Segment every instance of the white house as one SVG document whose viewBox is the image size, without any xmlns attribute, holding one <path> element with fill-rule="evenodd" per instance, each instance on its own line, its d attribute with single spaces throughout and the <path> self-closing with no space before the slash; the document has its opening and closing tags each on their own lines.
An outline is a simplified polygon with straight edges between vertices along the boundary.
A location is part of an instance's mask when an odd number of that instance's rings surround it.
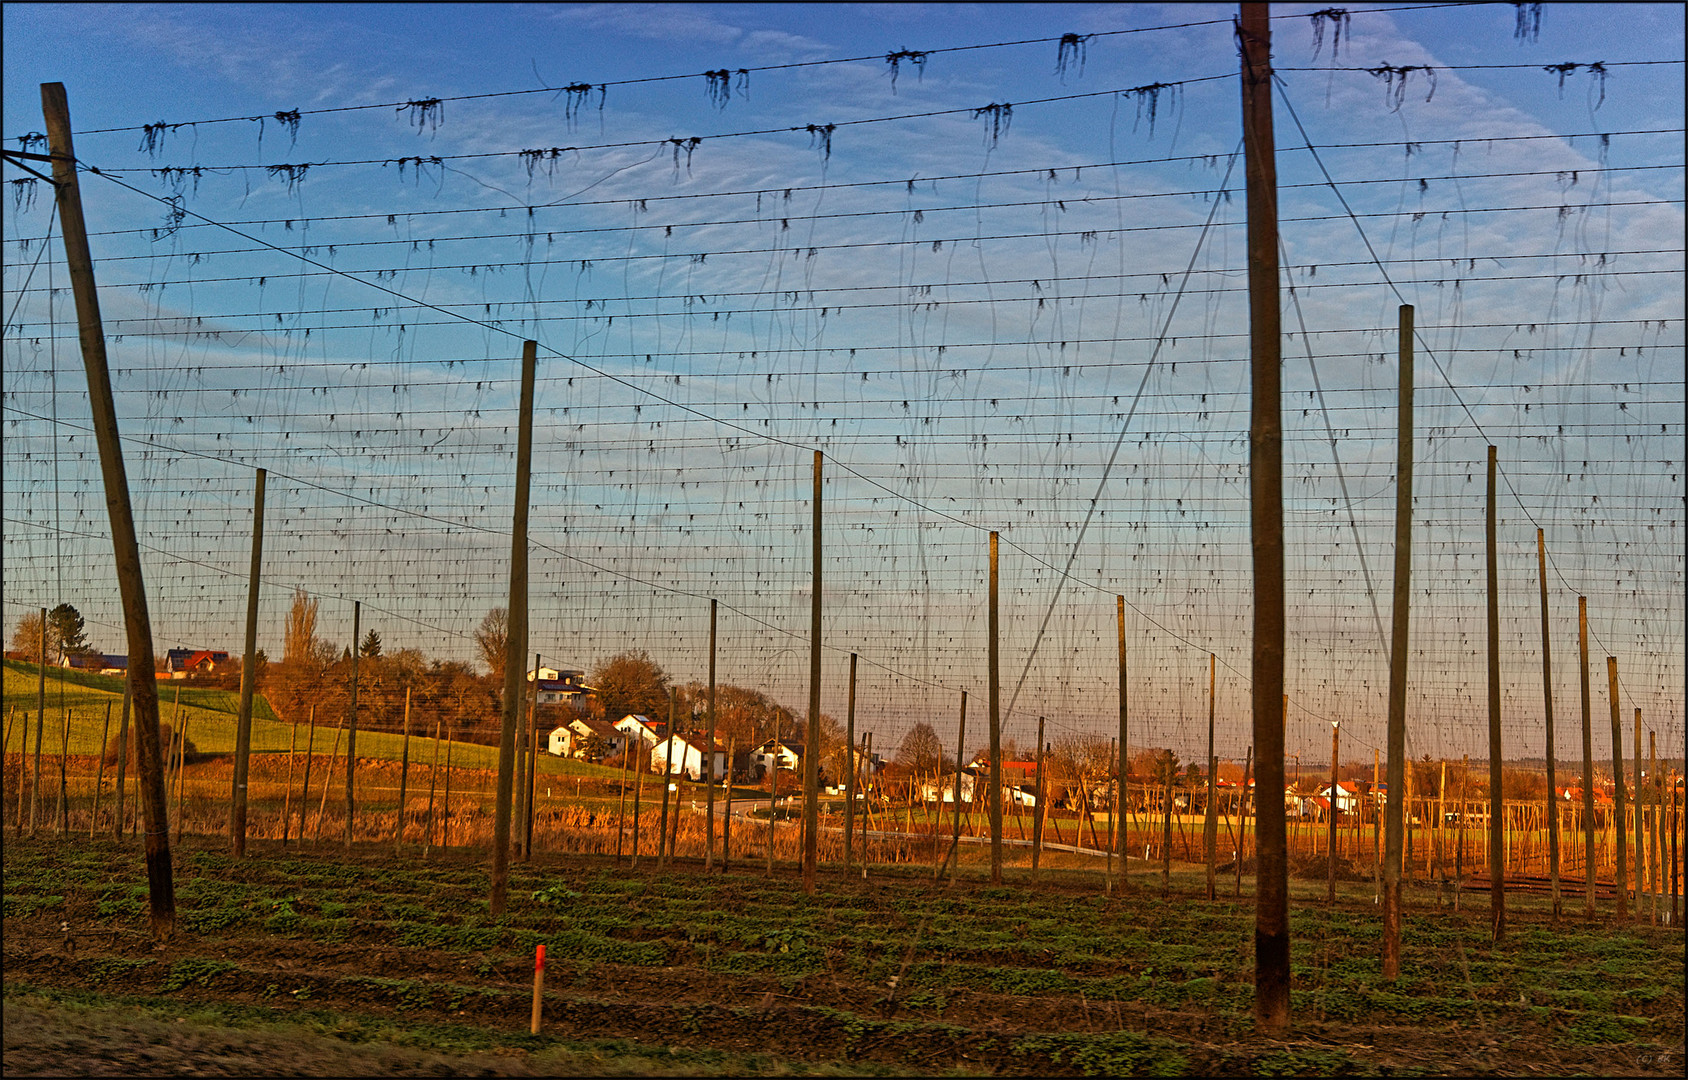
<svg viewBox="0 0 1688 1080">
<path fill-rule="evenodd" d="M 664 737 L 664 732 L 648 717 L 641 714 L 629 714 L 614 723 L 613 727 L 627 737 L 630 746 L 635 739 L 649 746 L 653 746 Z"/>
<path fill-rule="evenodd" d="M 1357 789 L 1351 785 L 1340 783 L 1336 785 L 1335 805 L 1339 814 L 1345 814 L 1355 812 L 1359 806 L 1359 794 Z M 1328 800 L 1332 800 L 1332 788 L 1328 784 L 1316 794 Z"/>
<path fill-rule="evenodd" d="M 778 739 L 768 741 L 753 751 L 751 760 L 760 767 L 764 775 L 770 768 L 775 768 L 795 771 L 802 766 L 802 749 L 790 746 Z"/>
<path fill-rule="evenodd" d="M 549 752 L 555 756 L 574 757 L 583 757 L 589 741 L 596 737 L 603 757 L 612 758 L 620 756 L 627 746 L 628 737 L 612 725 L 585 717 L 576 717 L 550 731 L 548 742 Z"/>
<path fill-rule="evenodd" d="M 671 739 L 664 738 L 650 750 L 651 769 L 655 772 L 682 773 L 695 781 L 701 779 L 704 774 L 706 753 L 703 739 L 698 739 L 695 743 L 684 737 L 676 736 Z M 727 776 L 727 750 L 717 742 L 712 752 L 707 753 L 709 760 L 709 775 L 712 780 L 719 780 Z M 672 762 L 668 757 L 671 747 L 673 754 Z"/>
<path fill-rule="evenodd" d="M 583 683 L 584 671 L 540 667 L 527 673 L 527 681 L 531 683 L 537 682 L 536 691 L 538 705 L 568 704 L 572 699 L 590 691 Z"/>
</svg>

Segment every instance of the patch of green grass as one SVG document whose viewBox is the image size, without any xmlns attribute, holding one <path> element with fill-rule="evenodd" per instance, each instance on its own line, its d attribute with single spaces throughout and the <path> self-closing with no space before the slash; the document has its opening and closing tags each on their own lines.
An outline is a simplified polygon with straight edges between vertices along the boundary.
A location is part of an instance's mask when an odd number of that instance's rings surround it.
<svg viewBox="0 0 1688 1080">
<path fill-rule="evenodd" d="M 201 958 L 187 958 L 172 964 L 161 988 L 163 992 L 169 993 L 192 986 L 209 986 L 221 975 L 238 969 L 238 965 L 232 962 Z"/>
</svg>

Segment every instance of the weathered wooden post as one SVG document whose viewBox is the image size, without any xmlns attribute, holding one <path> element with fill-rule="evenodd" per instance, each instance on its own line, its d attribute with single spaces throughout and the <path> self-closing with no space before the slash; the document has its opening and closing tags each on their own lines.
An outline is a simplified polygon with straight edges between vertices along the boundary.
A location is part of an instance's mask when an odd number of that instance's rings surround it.
<svg viewBox="0 0 1688 1080">
<path fill-rule="evenodd" d="M 1239 22 L 1246 189 L 1251 372 L 1250 487 L 1253 570 L 1253 722 L 1261 789 L 1278 792 L 1283 788 L 1283 721 L 1276 707 L 1284 686 L 1284 569 L 1282 495 L 1281 320 L 1269 4 L 1257 2 L 1242 3 Z M 1258 1029 L 1269 1034 L 1287 1028 L 1290 1012 L 1290 976 L 1287 867 L 1284 815 L 1280 804 L 1262 810 L 1257 801 L 1257 890 L 1255 944 L 1255 1016 Z"/>
<path fill-rule="evenodd" d="M 633 830 L 633 842 L 630 866 L 636 870 L 639 861 L 641 834 L 641 812 L 642 794 L 645 783 L 646 763 L 644 759 L 644 745 L 642 737 L 637 737 L 639 755 L 641 759 L 635 769 L 636 783 L 634 791 Z M 630 734 L 628 753 L 633 753 L 631 744 L 636 736 Z"/>
<path fill-rule="evenodd" d="M 1660 872 L 1660 824 L 1659 819 L 1663 804 L 1656 749 L 1656 732 L 1649 731 L 1649 774 L 1650 782 L 1647 787 L 1651 796 L 1647 801 L 1652 803 L 1650 818 L 1648 871 L 1649 921 L 1656 926 L 1659 921 L 1660 895 L 1662 883 Z"/>
<path fill-rule="evenodd" d="M 1490 444 L 1487 454 L 1487 477 L 1485 525 L 1486 538 L 1488 696 L 1490 778 L 1491 914 L 1492 940 L 1498 943 L 1505 938 L 1505 863 L 1495 864 L 1505 850 L 1506 841 L 1503 794 L 1503 760 L 1501 714 L 1500 633 L 1496 496 L 1497 448 Z"/>
<path fill-rule="evenodd" d="M 1627 806 L 1621 737 L 1618 671 L 1617 658 L 1608 656 L 1607 661 L 1609 691 L 1614 789 L 1613 812 L 1613 828 L 1615 835 L 1615 879 L 1617 898 L 1617 915 L 1619 919 L 1627 918 L 1628 885 L 1627 864 Z"/>
<path fill-rule="evenodd" d="M 245 849 L 252 708 L 256 680 L 257 653 L 256 644 L 263 537 L 265 489 L 267 470 L 259 468 L 256 477 L 245 633 L 231 799 L 230 832 L 233 858 L 244 858 Z"/>
<path fill-rule="evenodd" d="M 126 773 L 128 756 L 130 715 L 132 696 L 128 672 L 126 669 L 117 745 L 118 749 L 117 770 L 115 784 L 117 804 L 113 833 L 113 839 L 122 840 L 127 805 L 126 790 Z M 22 778 L 22 743 L 20 743 L 20 782 Z"/>
<path fill-rule="evenodd" d="M 1388 762 L 1384 834 L 1383 880 L 1383 977 L 1392 980 L 1399 977 L 1402 869 L 1404 834 L 1402 815 L 1405 807 L 1405 724 L 1411 565 L 1414 373 L 1414 308 L 1403 304 L 1398 310 L 1398 455 L 1388 723 L 1386 743 Z"/>
<path fill-rule="evenodd" d="M 508 599 L 506 613 L 506 642 L 504 682 L 495 804 L 489 911 L 495 917 L 505 913 L 507 900 L 516 738 L 522 712 L 523 667 L 528 641 L 528 527 L 531 471 L 534 392 L 538 343 L 529 339 L 523 345 L 516 474 L 513 507 Z"/>
</svg>

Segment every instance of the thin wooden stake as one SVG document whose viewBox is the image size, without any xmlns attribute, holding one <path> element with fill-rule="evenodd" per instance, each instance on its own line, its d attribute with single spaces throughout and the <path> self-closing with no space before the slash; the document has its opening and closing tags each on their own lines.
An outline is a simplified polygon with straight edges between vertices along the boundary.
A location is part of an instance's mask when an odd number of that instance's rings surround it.
<svg viewBox="0 0 1688 1080">
<path fill-rule="evenodd" d="M 1209 708 L 1207 750 L 1207 788 L 1204 827 L 1204 852 L 1206 864 L 1206 894 L 1209 901 L 1216 899 L 1217 816 L 1215 802 L 1217 792 L 1216 759 L 1214 751 L 1214 736 L 1216 705 L 1216 655 L 1210 652 Z"/>
<path fill-rule="evenodd" d="M 1537 528 L 1537 537 L 1541 619 L 1545 746 L 1547 789 L 1547 819 L 1552 907 L 1551 923 L 1556 927 L 1563 913 L 1560 881 L 1559 814 L 1556 767 L 1551 638 L 1549 622 L 1547 574 L 1544 530 Z"/>
<path fill-rule="evenodd" d="M 1115 823 L 1115 830 L 1118 835 L 1117 845 L 1120 857 L 1120 873 L 1119 882 L 1122 893 L 1128 878 L 1128 835 L 1125 830 L 1125 808 L 1129 806 L 1128 693 L 1127 672 L 1127 652 L 1125 632 L 1124 597 L 1116 594 L 1116 616 L 1118 704 L 1117 767 L 1119 778 L 1120 804 L 1122 811 Z"/>
<path fill-rule="evenodd" d="M 1339 773 L 1339 741 L 1340 737 L 1339 722 L 1332 721 L 1332 752 L 1330 798 L 1327 847 L 1327 904 L 1334 905 L 1336 897 L 1336 867 L 1337 821 L 1340 800 Z"/>
<path fill-rule="evenodd" d="M 355 742 L 358 718 L 359 662 L 361 652 L 360 624 L 361 620 L 361 601 L 354 601 L 354 614 L 351 655 L 352 671 L 349 710 L 346 729 L 347 741 L 345 780 L 345 795 L 346 817 L 344 843 L 347 850 L 351 849 L 356 808 L 356 799 L 354 786 L 356 766 Z"/>
<path fill-rule="evenodd" d="M 316 705 L 312 704 L 309 711 L 308 739 L 300 802 L 298 829 L 299 841 L 303 843 L 305 839 L 306 823 L 310 790 L 310 779 L 314 758 L 314 735 L 316 724 L 315 719 Z"/>
<path fill-rule="evenodd" d="M 623 856 L 623 839 L 626 821 L 627 778 L 632 754 L 629 736 L 627 741 L 623 744 L 621 777 L 619 787 L 619 800 L 617 818 L 617 829 L 615 853 L 615 864 L 620 867 Z"/>
<path fill-rule="evenodd" d="M 815 893 L 818 846 L 819 767 L 822 658 L 822 608 L 823 594 L 822 531 L 823 454 L 817 449 L 813 457 L 811 616 L 810 623 L 810 691 L 804 771 L 803 858 L 803 890 L 808 896 Z"/>
<path fill-rule="evenodd" d="M 395 835 L 395 854 L 402 850 L 406 823 L 409 757 L 409 745 L 411 734 L 411 709 L 412 687 L 407 686 L 403 714 L 403 737 L 401 753 L 401 772 L 398 804 L 397 825 Z"/>
<path fill-rule="evenodd" d="M 297 722 L 289 723 L 290 733 L 290 742 L 288 756 L 288 769 L 284 792 L 284 800 L 283 813 L 281 817 L 282 831 L 281 841 L 284 849 L 290 840 L 291 828 L 292 784 L 296 763 Z"/>
<path fill-rule="evenodd" d="M 724 792 L 725 802 L 722 824 L 722 850 L 721 871 L 724 876 L 728 872 L 730 864 L 730 847 L 732 815 L 733 781 L 732 774 L 736 742 L 735 736 L 728 736 L 728 760 L 726 784 Z"/>
<path fill-rule="evenodd" d="M 641 829 L 641 805 L 645 774 L 647 770 L 645 761 L 641 760 L 635 772 L 636 780 L 634 795 L 633 830 L 633 843 L 630 864 L 632 868 L 637 869 L 640 851 Z M 630 743 L 637 738 L 640 756 L 642 760 L 644 753 L 643 737 L 630 734 Z M 632 754 L 631 745 L 628 752 Z"/>
<path fill-rule="evenodd" d="M 541 1028 L 546 946 L 540 943 L 536 948 L 530 1023 L 530 1034 L 537 1035 Z"/>
<path fill-rule="evenodd" d="M 333 746 L 325 772 L 318 813 L 313 832 L 313 843 L 320 842 L 323 823 L 329 791 L 332 785 L 332 768 L 339 754 L 340 738 L 344 721 L 344 716 L 336 726 Z"/>
<path fill-rule="evenodd" d="M 1620 705 L 1617 658 L 1608 656 L 1607 661 L 1612 742 L 1612 755 L 1614 786 L 1613 829 L 1615 836 L 1615 878 L 1617 898 L 1617 915 L 1620 920 L 1627 918 L 1628 886 L 1628 868 L 1626 798 L 1620 719 Z"/>
<path fill-rule="evenodd" d="M 987 650 L 990 760 L 987 805 L 991 835 L 990 862 L 990 880 L 994 886 L 1002 883 L 1002 837 L 999 646 L 999 608 L 998 533 L 992 530 L 989 535 L 988 610 Z M 975 777 L 975 796 L 978 785 Z M 1104 876 L 1104 890 L 1108 884 Z"/>
<path fill-rule="evenodd" d="M 435 825 L 435 808 L 436 788 L 439 775 L 439 760 L 442 738 L 443 717 L 437 715 L 433 741 L 433 751 L 431 759 L 429 777 L 429 792 L 424 855 L 430 853 L 434 845 Z"/>
<path fill-rule="evenodd" d="M 1644 914 L 1647 863 L 1644 830 L 1644 815 L 1643 756 L 1641 711 L 1638 707 L 1634 709 L 1634 732 L 1633 751 L 1634 781 L 1632 792 L 1635 843 L 1634 852 L 1634 899 L 1636 918 L 1641 918 Z"/>
<path fill-rule="evenodd" d="M 1243 860 L 1247 849 L 1247 802 L 1249 795 L 1249 787 L 1250 775 L 1253 763 L 1253 748 L 1250 744 L 1245 757 L 1245 768 L 1241 790 L 1239 796 L 1239 823 L 1238 828 L 1239 838 L 1236 858 L 1234 896 L 1240 899 Z"/>
<path fill-rule="evenodd" d="M 671 686 L 669 694 L 668 720 L 667 725 L 668 745 L 664 755 L 662 774 L 662 800 L 659 827 L 658 864 L 660 869 L 666 869 L 669 855 L 667 847 L 670 789 L 673 783 L 673 758 L 676 729 L 675 711 L 676 711 L 676 689 Z"/>
<path fill-rule="evenodd" d="M 1035 885 L 1038 881 L 1040 860 L 1048 802 L 1044 768 L 1046 748 L 1044 737 L 1045 718 L 1040 716 L 1038 722 L 1036 775 L 1036 790 L 1033 819 L 1032 880 Z M 1122 878 L 1125 873 L 1122 860 Z"/>
<path fill-rule="evenodd" d="M 47 664 L 47 609 L 43 607 L 39 611 L 41 623 L 40 648 L 37 676 L 37 724 L 34 755 L 33 780 L 30 786 L 29 834 L 34 836 L 38 826 L 39 791 L 40 793 L 45 720 L 45 672 Z"/>
<path fill-rule="evenodd" d="M 181 722 L 181 732 L 178 744 L 176 780 L 176 844 L 181 844 L 184 825 L 183 818 L 183 806 L 185 783 L 185 755 L 187 742 L 186 733 L 188 725 L 185 719 Z"/>
<path fill-rule="evenodd" d="M 109 739 L 109 731 L 111 715 L 111 701 L 106 702 L 100 752 L 98 759 L 95 791 L 90 823 L 89 837 L 92 839 L 97 828 L 99 810 L 103 785 L 104 760 L 106 747 Z"/>
<path fill-rule="evenodd" d="M 706 775 L 706 820 L 705 871 L 713 870 L 715 847 L 715 819 L 714 815 L 716 779 L 713 774 L 713 763 L 716 750 L 716 678 L 718 602 L 711 597 L 710 608 L 708 687 L 708 727 L 705 752 L 707 763 L 704 767 Z M 851 718 L 853 723 L 854 656 L 852 656 Z M 732 761 L 729 752 L 726 780 L 730 789 Z M 848 843 L 846 843 L 846 861 L 848 861 Z"/>
<path fill-rule="evenodd" d="M 1585 920 L 1592 921 L 1595 916 L 1595 892 L 1597 865 L 1594 809 L 1590 663 L 1588 645 L 1587 597 L 1578 596 L 1579 633 L 1579 664 L 1582 750 L 1583 827 L 1585 855 L 1585 875 L 1584 912 Z"/>
<path fill-rule="evenodd" d="M 957 753 L 953 793 L 954 799 L 954 811 L 952 835 L 952 841 L 949 852 L 938 867 L 934 877 L 935 882 L 939 880 L 952 859 L 957 859 L 958 853 L 962 814 L 961 799 L 961 789 L 962 771 L 965 758 L 965 728 L 967 693 L 964 689 L 961 695 L 957 742 Z M 939 803 L 941 807 L 941 783 L 939 789 Z M 955 876 L 952 871 L 951 880 L 952 885 Z"/>
<path fill-rule="evenodd" d="M 846 730 L 846 754 L 848 763 L 846 780 L 844 826 L 844 860 L 843 873 L 847 878 L 851 871 L 856 796 L 860 766 L 855 739 L 855 714 L 857 653 L 851 652 L 850 659 Z"/>
<path fill-rule="evenodd" d="M 527 735 L 524 740 L 526 764 L 521 813 L 522 831 L 520 847 L 522 861 L 526 863 L 532 859 L 535 824 L 535 804 L 540 747 L 538 687 L 541 655 L 535 652 L 535 673 L 527 715 Z M 577 775 L 577 794 L 580 780 Z"/>
</svg>

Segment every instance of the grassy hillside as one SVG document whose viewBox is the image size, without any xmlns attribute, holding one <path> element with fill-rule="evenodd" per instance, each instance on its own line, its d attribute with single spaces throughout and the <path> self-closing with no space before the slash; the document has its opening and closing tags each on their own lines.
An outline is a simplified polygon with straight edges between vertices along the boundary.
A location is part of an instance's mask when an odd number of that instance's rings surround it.
<svg viewBox="0 0 1688 1080">
<path fill-rule="evenodd" d="M 46 685 L 48 727 L 42 751 L 57 755 L 62 730 L 60 717 L 68 710 L 71 719 L 69 745 L 70 754 L 95 754 L 101 749 L 106 706 L 110 704 L 111 732 L 115 735 L 120 721 L 123 681 L 120 677 L 92 675 L 48 667 Z M 189 687 L 177 681 L 159 683 L 161 721 L 169 723 L 186 722 L 188 737 L 201 753 L 233 753 L 239 694 L 230 691 Z M 37 684 L 37 665 L 5 661 L 3 707 L 10 729 L 6 751 L 33 750 Z M 251 748 L 253 753 L 286 753 L 289 748 L 294 726 L 279 719 L 262 696 L 255 698 Z M 403 754 L 403 736 L 398 734 L 359 731 L 358 757 L 398 760 Z M 617 769 L 541 754 L 540 775 L 603 777 L 620 775 Z M 497 747 L 457 741 L 451 754 L 454 766 L 491 769 L 497 766 Z M 328 753 L 334 743 L 333 717 L 318 717 L 315 752 Z M 433 753 L 433 738 L 412 735 L 410 751 L 412 761 L 427 761 Z M 31 716 L 27 748 L 21 724 L 12 719 L 19 710 Z M 308 739 L 307 727 L 300 723 L 296 748 L 303 753 Z"/>
</svg>

